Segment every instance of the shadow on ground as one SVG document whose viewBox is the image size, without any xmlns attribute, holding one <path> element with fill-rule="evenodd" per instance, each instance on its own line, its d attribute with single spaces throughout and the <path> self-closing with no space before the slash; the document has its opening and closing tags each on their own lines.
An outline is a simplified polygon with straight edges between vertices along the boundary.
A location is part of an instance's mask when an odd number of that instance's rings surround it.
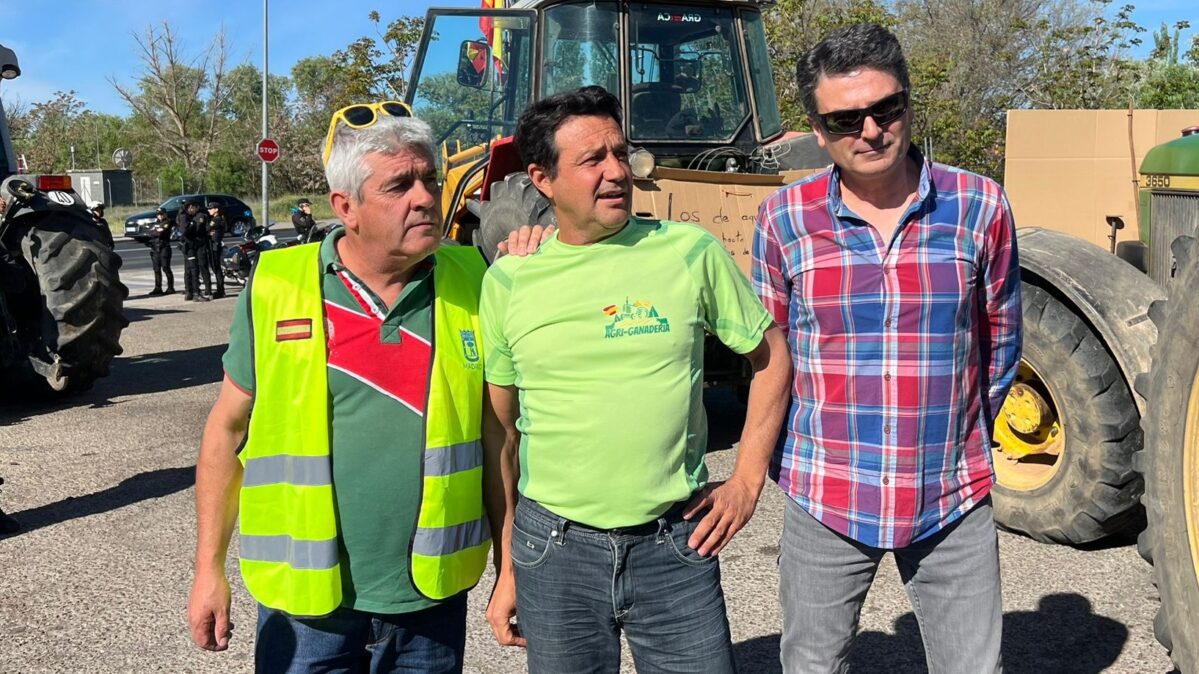
<svg viewBox="0 0 1199 674">
<path fill-rule="evenodd" d="M 8 537 L 19 536 L 49 526 L 74 519 L 104 513 L 146 500 L 163 497 L 190 488 L 194 483 L 194 466 L 162 469 L 137 474 L 112 487 L 80 497 L 71 497 L 39 507 L 9 514 L 21 524 L 22 529 Z"/>
<path fill-rule="evenodd" d="M 96 381 L 93 389 L 65 397 L 31 401 L 20 399 L 4 401 L 0 411 L 0 426 L 16 424 L 35 415 L 59 410 L 83 407 L 103 407 L 114 404 L 115 399 L 143 394 L 156 393 L 218 382 L 223 378 L 221 358 L 226 346 L 220 344 L 210 346 L 129 357 L 119 357 L 113 361 L 110 375 Z"/>
<path fill-rule="evenodd" d="M 186 313 L 186 309 L 167 309 L 147 308 L 124 306 L 123 313 L 127 320 L 131 323 L 147 320 L 159 315 Z"/>
<path fill-rule="evenodd" d="M 709 425 L 709 436 L 708 451 L 713 452 L 728 449 L 739 440 L 744 423 L 746 411 L 745 405 L 738 400 L 732 387 L 717 387 L 704 390 L 703 401 L 707 413 Z"/>
<path fill-rule="evenodd" d="M 1103 671 L 1117 660 L 1129 636 L 1129 631 L 1122 623 L 1094 613 L 1089 599 L 1075 593 L 1050 594 L 1041 599 L 1036 610 L 1009 612 L 1004 615 L 1002 658 L 1005 672 L 1091 674 Z M 860 633 L 851 645 L 849 657 L 852 672 L 926 673 L 925 656 L 916 618 L 910 611 L 896 620 L 893 634 L 871 631 Z M 734 645 L 734 652 L 740 671 L 768 674 L 782 671 L 778 657 L 780 635 L 774 634 L 745 641 Z"/>
</svg>

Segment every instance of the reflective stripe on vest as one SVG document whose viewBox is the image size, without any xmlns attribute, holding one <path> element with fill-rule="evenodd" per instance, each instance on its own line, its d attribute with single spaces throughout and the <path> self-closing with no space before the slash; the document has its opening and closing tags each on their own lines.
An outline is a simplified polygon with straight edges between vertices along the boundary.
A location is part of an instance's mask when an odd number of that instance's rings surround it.
<svg viewBox="0 0 1199 674">
<path fill-rule="evenodd" d="M 319 248 L 318 243 L 266 252 L 260 258 L 249 287 L 249 311 L 254 334 L 255 397 L 246 443 L 240 456 L 245 467 L 240 501 L 241 569 L 248 589 L 258 602 L 294 615 L 325 615 L 341 605 L 342 592 L 330 455 L 327 362 Z M 490 534 L 483 511 L 481 429 L 482 361 L 477 309 L 484 264 L 473 248 L 445 248 L 438 252 L 434 273 L 434 352 L 429 384 L 421 498 L 410 563 L 413 585 L 422 595 L 434 599 L 448 598 L 476 584 L 485 566 Z"/>
</svg>

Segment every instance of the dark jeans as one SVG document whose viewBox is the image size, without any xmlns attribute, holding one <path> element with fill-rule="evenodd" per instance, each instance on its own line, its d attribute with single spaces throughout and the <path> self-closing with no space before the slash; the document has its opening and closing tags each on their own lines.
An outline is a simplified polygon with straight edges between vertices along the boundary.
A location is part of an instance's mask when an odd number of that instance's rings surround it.
<svg viewBox="0 0 1199 674">
<path fill-rule="evenodd" d="M 664 672 L 721 673 L 734 671 L 731 641 L 717 558 L 700 556 L 686 544 L 700 517 L 688 522 L 681 519 L 682 503 L 654 522 L 625 529 L 597 530 L 560 518 L 536 503 L 521 497 L 515 516 L 511 553 L 517 586 L 517 619 L 528 644 L 528 668 L 532 674 L 617 673 L 620 667 L 620 634 L 623 629 L 639 674 Z"/>
<path fill-rule="evenodd" d="M 173 272 L 171 268 L 171 262 L 172 252 L 170 242 L 160 240 L 151 242 L 150 251 L 154 277 L 154 288 L 162 290 L 162 279 L 165 274 L 168 289 L 173 290 L 174 286 Z"/>
<path fill-rule="evenodd" d="M 434 674 L 462 672 L 466 633 L 466 592 L 431 608 L 405 614 L 374 614 L 341 607 L 329 615 L 316 618 L 299 618 L 259 605 L 255 659 L 257 674 L 371 673 L 414 672 Z"/>
</svg>

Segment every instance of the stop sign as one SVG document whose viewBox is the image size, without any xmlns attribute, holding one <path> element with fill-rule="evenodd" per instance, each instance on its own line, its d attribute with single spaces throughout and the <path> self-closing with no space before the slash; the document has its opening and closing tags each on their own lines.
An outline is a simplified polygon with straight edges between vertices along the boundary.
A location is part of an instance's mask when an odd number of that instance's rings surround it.
<svg viewBox="0 0 1199 674">
<path fill-rule="evenodd" d="M 261 139 L 255 148 L 258 156 L 263 162 L 272 163 L 279 158 L 280 152 L 278 144 L 272 139 L 268 138 Z"/>
</svg>

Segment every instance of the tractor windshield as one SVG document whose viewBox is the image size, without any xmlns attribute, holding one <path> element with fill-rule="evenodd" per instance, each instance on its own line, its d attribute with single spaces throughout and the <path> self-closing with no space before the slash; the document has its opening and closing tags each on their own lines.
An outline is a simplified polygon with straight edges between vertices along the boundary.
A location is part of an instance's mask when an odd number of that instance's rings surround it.
<svg viewBox="0 0 1199 674">
<path fill-rule="evenodd" d="M 531 89 L 530 53 L 533 19 L 529 12 L 497 11 L 433 10 L 430 17 L 420 55 L 406 98 L 416 116 L 431 124 L 437 144 L 446 143 L 449 156 L 469 147 L 484 145 L 496 138 L 513 134 L 517 117 L 530 101 Z"/>
<path fill-rule="evenodd" d="M 615 95 L 620 96 L 618 29 L 619 23 L 618 4 L 610 2 L 590 2 L 554 6 L 545 11 L 543 46 L 543 66 L 541 84 L 541 98 L 591 85 L 599 85 Z"/>
<path fill-rule="evenodd" d="M 727 141 L 733 137 L 750 114 L 745 74 L 743 70 L 734 11 L 730 8 L 653 4 L 639 4 L 629 9 L 629 46 L 630 80 L 629 125 L 632 140 Z"/>
</svg>

